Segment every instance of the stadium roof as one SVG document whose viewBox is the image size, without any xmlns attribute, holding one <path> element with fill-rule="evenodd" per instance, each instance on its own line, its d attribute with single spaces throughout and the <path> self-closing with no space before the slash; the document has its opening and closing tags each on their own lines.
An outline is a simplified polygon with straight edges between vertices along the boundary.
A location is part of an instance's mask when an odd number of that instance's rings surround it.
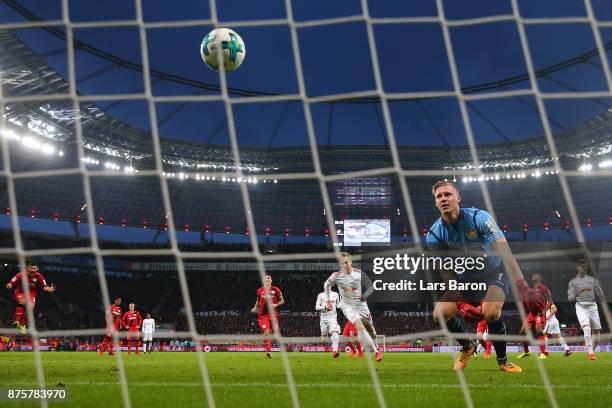
<svg viewBox="0 0 612 408">
<path fill-rule="evenodd" d="M 3 69 L 3 94 L 7 98 L 5 135 L 18 135 L 35 141 L 32 147 L 48 154 L 35 155 L 14 143 L 11 148 L 13 172 L 75 168 L 77 164 L 74 105 L 68 97 L 69 85 L 59 74 L 10 31 L 0 31 L 0 63 Z M 153 226 L 162 224 L 165 216 L 158 177 L 133 174 L 155 168 L 152 139 L 149 133 L 112 117 L 92 102 L 82 102 L 80 118 L 88 169 L 105 169 L 115 174 L 91 178 L 96 217 L 104 217 L 107 223 L 126 222 L 137 226 L 147 219 Z M 239 231 L 246 226 L 239 188 L 230 173 L 222 182 L 222 175 L 234 171 L 232 151 L 229 146 L 163 137 L 160 141 L 164 172 L 169 180 L 174 215 L 177 225 L 189 224 L 195 229 L 209 224 L 213 230 L 222 230 L 228 225 Z M 515 228 L 524 224 L 539 226 L 545 221 L 562 223 L 568 216 L 558 177 L 544 174 L 552 169 L 552 160 L 545 138 L 540 137 L 476 146 L 482 168 L 492 179 L 488 185 L 499 222 Z M 309 227 L 314 235 L 322 232 L 325 222 L 318 181 L 311 179 L 286 179 L 283 174 L 312 173 L 314 169 L 310 147 L 240 146 L 242 169 L 248 179 L 255 221 L 261 231 L 266 225 L 277 231 L 289 228 L 298 233 Z M 388 145 L 370 145 L 342 146 L 330 144 L 318 147 L 323 174 L 337 176 L 327 184 L 336 217 L 363 218 L 392 217 L 396 234 L 407 227 L 406 211 L 397 177 L 392 170 L 392 157 Z M 403 170 L 438 171 L 439 176 L 407 177 L 408 184 L 419 227 L 427 227 L 436 215 L 429 189 L 435 179 L 457 177 L 464 185 L 464 205 L 484 206 L 478 182 L 470 184 L 470 176 L 461 172 L 472 169 L 470 147 L 462 145 L 430 146 L 399 145 L 398 151 Z M 52 218 L 55 212 L 65 219 L 73 218 L 84 203 L 81 175 L 62 175 L 61 169 L 55 176 L 18 179 L 15 184 L 20 212 L 27 215 L 34 207 L 38 216 Z M 576 170 L 586 163 L 595 165 L 607 159 L 612 148 L 612 111 L 607 110 L 571 129 L 555 134 L 558 158 L 566 170 Z M 591 219 L 593 223 L 607 222 L 612 192 L 602 188 L 602 178 L 584 176 L 568 179 L 581 219 Z M 368 177 L 363 174 L 344 180 L 336 175 L 373 169 L 387 169 Z M 5 189 L 1 198 L 8 208 Z"/>
</svg>

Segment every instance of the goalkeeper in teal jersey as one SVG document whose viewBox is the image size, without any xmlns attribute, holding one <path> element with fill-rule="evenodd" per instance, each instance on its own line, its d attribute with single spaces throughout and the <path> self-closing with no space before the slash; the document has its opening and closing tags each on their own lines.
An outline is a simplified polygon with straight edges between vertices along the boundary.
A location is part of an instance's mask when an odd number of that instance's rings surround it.
<svg viewBox="0 0 612 408">
<path fill-rule="evenodd" d="M 442 215 L 430 228 L 426 239 L 428 248 L 432 250 L 475 250 L 486 255 L 481 268 L 455 268 L 455 270 L 444 269 L 440 271 L 448 289 L 450 281 L 466 283 L 486 283 L 486 291 L 457 291 L 447 290 L 436 304 L 433 315 L 436 322 L 445 321 L 450 332 L 463 332 L 461 321 L 455 316 L 458 312 L 466 318 L 476 320 L 485 319 L 489 329 L 489 333 L 495 335 L 506 335 L 506 327 L 501 316 L 502 308 L 510 290 L 510 278 L 515 281 L 523 302 L 531 310 L 543 309 L 546 303 L 537 292 L 529 288 L 503 234 L 489 213 L 480 209 L 460 207 L 461 197 L 455 184 L 445 181 L 438 181 L 432 188 L 436 206 Z M 506 350 L 506 340 L 493 340 L 500 370 L 508 372 L 522 372 L 521 368 L 507 361 Z M 454 369 L 464 369 L 476 349 L 477 344 L 474 340 L 458 339 L 463 348 L 454 365 Z"/>
</svg>

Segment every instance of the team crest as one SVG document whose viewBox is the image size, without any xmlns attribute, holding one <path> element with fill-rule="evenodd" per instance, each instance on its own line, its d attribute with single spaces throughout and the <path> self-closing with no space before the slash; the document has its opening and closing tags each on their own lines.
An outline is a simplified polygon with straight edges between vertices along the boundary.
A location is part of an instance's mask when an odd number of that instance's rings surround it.
<svg viewBox="0 0 612 408">
<path fill-rule="evenodd" d="M 475 239 L 477 237 L 477 233 L 474 229 L 470 229 L 466 231 L 466 237 L 469 239 Z"/>
</svg>

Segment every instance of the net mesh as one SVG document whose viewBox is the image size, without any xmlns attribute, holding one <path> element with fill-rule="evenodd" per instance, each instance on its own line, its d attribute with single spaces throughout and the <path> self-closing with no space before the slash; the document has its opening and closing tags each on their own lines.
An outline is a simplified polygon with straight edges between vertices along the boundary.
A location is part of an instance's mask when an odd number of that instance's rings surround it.
<svg viewBox="0 0 612 408">
<path fill-rule="evenodd" d="M 294 17 L 292 0 L 285 0 L 286 19 L 225 22 L 219 21 L 216 1 L 210 1 L 210 19 L 158 22 L 144 22 L 142 0 L 135 0 L 136 20 L 130 21 L 72 22 L 70 16 L 69 0 L 62 0 L 62 20 L 0 24 L 2 30 L 55 26 L 64 28 L 67 40 L 69 96 L 75 113 L 77 150 L 80 167 L 72 169 L 21 172 L 13 173 L 7 138 L 1 138 L 4 167 L 2 175 L 6 177 L 9 205 L 13 210 L 11 218 L 15 246 L 0 252 L 17 254 L 20 264 L 24 265 L 27 257 L 60 254 L 94 254 L 105 311 L 111 304 L 103 257 L 121 255 L 170 255 L 175 258 L 178 278 L 186 312 L 188 331 L 176 333 L 178 337 L 215 341 L 263 340 L 262 336 L 227 335 L 215 336 L 198 334 L 185 269 L 185 260 L 229 257 L 255 259 L 262 283 L 266 273 L 265 262 L 274 261 L 340 259 L 339 246 L 334 246 L 334 253 L 267 255 L 261 252 L 248 187 L 240 183 L 240 193 L 250 236 L 251 251 L 240 253 L 182 252 L 179 248 L 168 184 L 163 167 L 156 104 L 167 102 L 190 102 L 219 101 L 224 104 L 235 170 L 231 177 L 244 178 L 234 117 L 235 109 L 242 104 L 298 100 L 302 104 L 314 170 L 310 172 L 274 175 L 277 180 L 314 179 L 319 184 L 331 239 L 338 243 L 334 222 L 335 218 L 327 186 L 331 182 L 358 177 L 385 175 L 397 175 L 412 235 L 420 245 L 420 234 L 406 177 L 417 176 L 446 176 L 448 171 L 403 169 L 388 101 L 409 98 L 453 97 L 457 99 L 474 170 L 457 171 L 458 175 L 481 177 L 480 160 L 467 106 L 470 101 L 520 96 L 532 96 L 535 100 L 551 157 L 558 157 L 557 148 L 544 102 L 553 99 L 612 97 L 612 77 L 601 33 L 603 29 L 612 28 L 612 22 L 599 20 L 595 17 L 591 0 L 585 0 L 586 17 L 523 18 L 517 0 L 511 0 L 512 13 L 464 20 L 448 20 L 445 15 L 443 0 L 436 0 L 437 15 L 428 17 L 376 18 L 370 16 L 368 0 L 361 0 L 361 15 L 298 22 Z M 88 170 L 85 163 L 84 139 L 80 111 L 82 102 L 142 99 L 147 100 L 155 163 L 155 169 L 141 171 L 136 177 L 156 176 L 159 180 L 170 243 L 169 249 L 145 249 L 139 250 L 101 249 L 95 229 L 96 217 L 93 208 L 91 177 L 107 174 Z M 158 96 L 152 93 L 151 69 L 147 39 L 148 30 L 161 28 L 196 27 L 205 25 L 240 27 L 284 25 L 289 26 L 299 92 L 295 94 L 230 98 L 225 73 L 219 70 L 220 95 Z M 392 161 L 389 167 L 332 175 L 324 175 L 310 106 L 315 103 L 361 97 L 379 98 Z M 88 248 L 71 248 L 36 250 L 25 250 L 19 226 L 15 180 L 46 176 L 77 174 L 81 176 L 87 208 L 87 223 L 92 245 Z M 313 97 L 307 95 L 298 30 L 304 28 L 365 21 L 376 89 Z M 374 27 L 389 24 L 419 24 L 438 23 L 442 30 L 446 54 L 451 72 L 453 90 L 399 93 L 384 92 Z M 529 89 L 515 90 L 498 90 L 489 93 L 469 94 L 462 92 L 450 28 L 511 21 L 516 24 L 529 77 Z M 540 90 L 525 30 L 526 26 L 564 24 L 568 23 L 587 24 L 591 27 L 608 89 L 604 91 L 547 93 Z M 122 27 L 138 27 L 143 71 L 144 87 L 141 93 L 85 96 L 77 92 L 75 65 L 74 31 L 81 28 Z M 558 173 L 561 189 L 579 242 L 586 242 L 567 178 L 582 173 L 563 169 L 558 161 L 553 160 L 551 169 Z M 299 394 L 285 347 L 281 347 L 281 357 L 292 406 L 300 407 Z M 196 354 L 208 406 L 215 407 L 215 400 L 204 352 L 198 348 Z M 35 345 L 42 336 L 104 334 L 104 330 L 70 330 L 38 331 L 34 323 L 27 329 Z M 366 353 L 369 373 L 379 406 L 386 407 L 385 396 L 371 355 Z M 115 353 L 124 407 L 132 406 L 121 353 Z M 557 407 L 558 403 L 548 374 L 542 362 L 536 359 L 544 388 L 551 406 Z M 8 103 L 40 100 L 41 96 L 9 96 L 0 94 L 0 111 L 4 112 Z M 33 347 L 38 387 L 45 388 L 44 370 L 39 349 Z M 416 333 L 424 337 L 445 335 L 451 345 L 460 335 L 450 332 L 443 321 L 440 331 Z M 466 406 L 474 406 L 467 381 L 462 371 L 457 371 Z M 487 211 L 495 217 L 495 209 L 486 183 L 479 183 Z M 307 338 L 284 337 L 276 331 L 273 339 L 280 345 L 313 339 Z M 530 332 L 525 336 L 503 336 L 510 340 L 528 339 L 532 345 L 537 343 Z M 44 95 L 44 100 L 65 100 L 67 94 Z M 387 345 L 401 339 L 383 336 L 377 339 Z M 602 302 L 603 314 L 612 328 L 607 303 Z M 27 313 L 30 322 L 35 322 L 35 316 L 28 302 Z M 611 171 L 601 171 L 591 176 L 610 177 Z M 523 305 L 519 304 L 520 318 L 525 319 Z M 4 333 L 17 334 L 11 329 L 0 329 Z M 41 406 L 46 407 L 48 402 L 41 400 Z M 27 297 L 30 288 L 24 285 Z M 0 126 L 5 126 L 3 115 Z"/>
</svg>

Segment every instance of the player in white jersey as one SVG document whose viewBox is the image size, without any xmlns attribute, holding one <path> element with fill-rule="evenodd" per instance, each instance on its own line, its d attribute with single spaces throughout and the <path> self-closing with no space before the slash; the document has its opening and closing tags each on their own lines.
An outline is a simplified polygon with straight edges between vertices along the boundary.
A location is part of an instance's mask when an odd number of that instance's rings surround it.
<svg viewBox="0 0 612 408">
<path fill-rule="evenodd" d="M 546 349 L 548 346 L 548 338 L 555 338 L 563 347 L 565 352 L 565 356 L 571 355 L 572 353 L 564 338 L 561 336 L 560 325 L 558 320 L 556 316 L 557 308 L 555 304 L 551 304 L 549 308 L 545 311 L 546 319 L 546 323 L 543 331 L 545 336 L 545 341 Z"/>
<path fill-rule="evenodd" d="M 143 337 L 143 341 L 145 348 L 144 352 L 146 353 L 148 351 L 150 355 L 152 348 L 152 344 L 153 334 L 155 330 L 155 320 L 152 318 L 150 313 L 148 313 L 143 321 L 142 327 Z"/>
<path fill-rule="evenodd" d="M 337 309 L 339 306 L 339 297 L 338 292 L 330 291 L 329 298 L 325 292 L 320 292 L 317 298 L 315 309 L 320 312 L 320 323 L 321 335 L 322 337 L 329 336 L 331 337 L 333 358 L 338 358 L 339 356 L 338 348 L 340 328 L 337 321 Z M 328 307 L 327 301 L 329 300 L 332 306 L 331 311 Z"/>
<path fill-rule="evenodd" d="M 370 333 L 375 333 L 371 320 L 371 316 L 365 300 L 366 296 L 362 291 L 362 274 L 360 270 L 352 267 L 352 256 L 347 252 L 341 252 L 341 270 L 334 273 L 327 279 L 324 285 L 324 292 L 329 296 L 333 285 L 337 285 L 342 302 L 342 311 L 345 316 L 355 327 L 358 333 L 358 338 L 363 346 L 368 346 L 375 354 L 376 361 L 380 361 L 384 358 L 378 349 Z M 328 310 L 333 307 L 328 299 L 327 304 Z"/>
<path fill-rule="evenodd" d="M 568 287 L 568 299 L 572 302 L 576 302 L 576 314 L 584 335 L 589 360 L 597 360 L 594 351 L 597 346 L 601 329 L 601 325 L 596 300 L 603 301 L 603 293 L 598 281 L 592 276 L 587 275 L 588 267 L 588 263 L 586 259 L 581 258 L 577 262 L 576 266 L 577 276 L 570 281 Z M 596 338 L 593 342 L 593 334 Z"/>
</svg>

